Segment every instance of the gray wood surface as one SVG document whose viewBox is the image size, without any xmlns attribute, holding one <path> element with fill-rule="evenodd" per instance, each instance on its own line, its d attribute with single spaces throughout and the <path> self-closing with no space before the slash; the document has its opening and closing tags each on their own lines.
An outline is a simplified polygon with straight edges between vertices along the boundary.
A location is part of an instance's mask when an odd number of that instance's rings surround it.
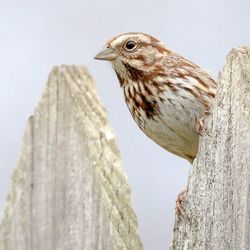
<svg viewBox="0 0 250 250">
<path fill-rule="evenodd" d="M 114 133 L 107 121 L 106 112 L 101 104 L 92 80 L 84 68 L 80 66 L 62 66 L 54 68 L 50 75 L 43 95 L 34 113 L 29 119 L 23 140 L 23 144 L 18 162 L 12 178 L 12 186 L 6 204 L 5 212 L 0 225 L 0 250 L 85 250 L 139 249 L 143 249 L 137 231 L 137 221 L 131 205 L 130 188 L 124 174 L 118 149 L 116 145 Z"/>
<path fill-rule="evenodd" d="M 190 222 L 176 218 L 172 244 L 170 249 L 191 250 L 201 249 L 226 250 L 237 250 L 250 249 L 250 48 L 245 47 L 241 47 L 231 51 L 227 57 L 225 66 L 219 77 L 219 87 L 214 108 L 206 122 L 206 130 L 200 142 L 199 153 L 190 172 L 188 184 L 187 201 L 185 207 L 187 215 L 190 219 Z"/>
</svg>

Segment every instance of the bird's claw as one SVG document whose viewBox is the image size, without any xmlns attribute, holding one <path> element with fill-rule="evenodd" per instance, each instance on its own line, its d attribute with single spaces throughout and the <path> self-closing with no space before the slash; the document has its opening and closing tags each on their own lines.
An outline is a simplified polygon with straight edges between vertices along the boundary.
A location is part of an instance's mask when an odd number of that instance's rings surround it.
<svg viewBox="0 0 250 250">
<path fill-rule="evenodd" d="M 197 122 L 196 129 L 197 133 L 201 136 L 203 136 L 203 132 L 202 134 L 204 127 L 205 116 L 201 117 L 203 118 L 197 118 Z"/>
<path fill-rule="evenodd" d="M 187 189 L 186 188 L 180 192 L 177 197 L 176 202 L 176 213 L 179 219 L 181 220 L 181 217 L 179 216 L 183 216 L 186 220 L 187 221 L 189 222 L 190 220 L 186 214 L 185 210 L 183 206 L 185 201 Z"/>
</svg>

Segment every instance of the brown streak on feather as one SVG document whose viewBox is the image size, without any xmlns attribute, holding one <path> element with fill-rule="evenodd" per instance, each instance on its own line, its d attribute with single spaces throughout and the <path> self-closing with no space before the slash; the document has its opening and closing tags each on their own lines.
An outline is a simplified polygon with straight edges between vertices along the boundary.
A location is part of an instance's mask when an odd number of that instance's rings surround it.
<svg viewBox="0 0 250 250">
<path fill-rule="evenodd" d="M 209 84 L 206 82 L 202 80 L 202 78 L 197 75 L 194 75 L 190 74 L 189 76 L 195 79 L 202 85 L 207 88 Z"/>
<path fill-rule="evenodd" d="M 147 85 L 146 83 L 144 86 L 144 88 L 145 90 L 149 96 L 152 96 L 153 94 L 150 89 Z"/>
<path fill-rule="evenodd" d="M 173 83 L 169 82 L 166 83 L 173 92 L 177 92 L 178 90 L 177 86 Z"/>
<path fill-rule="evenodd" d="M 155 115 L 159 113 L 159 108 L 156 101 L 155 100 L 151 101 L 148 101 L 144 95 L 141 95 L 142 102 L 141 105 L 142 110 L 144 111 L 146 116 L 148 119 L 152 119 Z"/>
<path fill-rule="evenodd" d="M 158 94 L 163 92 L 164 90 L 163 91 L 164 87 L 164 86 L 161 85 L 155 81 L 151 81 L 151 83 L 154 87 L 156 90 Z"/>
<path fill-rule="evenodd" d="M 145 61 L 145 56 L 141 54 L 133 58 L 136 59 L 140 61 Z"/>
<path fill-rule="evenodd" d="M 202 103 L 208 110 L 210 107 L 210 106 L 204 98 L 202 98 L 201 94 L 196 93 L 196 91 L 194 91 L 194 90 L 184 86 L 181 87 L 186 90 L 188 92 L 192 94 L 196 99 L 200 101 L 200 103 Z"/>
<path fill-rule="evenodd" d="M 139 82 L 137 81 L 145 82 L 149 80 L 150 76 L 144 72 L 140 70 L 135 68 L 128 64 L 123 62 L 123 64 L 126 69 L 129 73 L 131 78 L 134 82 Z"/>
<path fill-rule="evenodd" d="M 125 83 L 125 79 L 122 77 L 121 76 L 115 69 L 115 72 L 119 81 L 121 87 L 123 87 Z"/>
<path fill-rule="evenodd" d="M 143 47 L 148 47 L 150 46 L 158 50 L 158 52 L 162 53 L 169 52 L 169 50 L 164 47 L 159 45 L 157 39 L 156 42 L 150 43 L 144 42 L 140 42 L 140 46 Z"/>
<path fill-rule="evenodd" d="M 215 93 L 208 91 L 210 92 L 207 92 L 208 95 L 214 98 L 215 97 Z"/>
</svg>

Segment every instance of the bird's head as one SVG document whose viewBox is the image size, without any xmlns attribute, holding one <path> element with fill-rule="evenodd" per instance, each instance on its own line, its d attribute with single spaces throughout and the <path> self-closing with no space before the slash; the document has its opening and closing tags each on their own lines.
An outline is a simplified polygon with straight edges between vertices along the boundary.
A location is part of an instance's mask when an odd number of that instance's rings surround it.
<svg viewBox="0 0 250 250">
<path fill-rule="evenodd" d="M 157 39 L 149 35 L 142 33 L 126 33 L 117 36 L 109 40 L 106 44 L 104 49 L 94 57 L 96 58 L 94 59 L 110 61 L 113 67 L 117 74 L 121 83 L 121 78 L 124 80 L 138 77 L 145 73 L 147 74 L 151 72 L 160 65 L 160 62 L 164 55 L 168 51 L 164 45 Z"/>
</svg>

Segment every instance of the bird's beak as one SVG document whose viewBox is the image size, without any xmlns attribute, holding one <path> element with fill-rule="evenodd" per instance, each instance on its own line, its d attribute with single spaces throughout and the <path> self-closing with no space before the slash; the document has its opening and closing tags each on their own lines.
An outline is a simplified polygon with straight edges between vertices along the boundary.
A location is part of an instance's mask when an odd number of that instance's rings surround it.
<svg viewBox="0 0 250 250">
<path fill-rule="evenodd" d="M 106 47 L 107 48 L 105 48 L 94 57 L 94 59 L 100 60 L 104 60 L 111 61 L 115 59 L 116 57 L 117 59 L 117 54 L 114 49 Z"/>
</svg>

